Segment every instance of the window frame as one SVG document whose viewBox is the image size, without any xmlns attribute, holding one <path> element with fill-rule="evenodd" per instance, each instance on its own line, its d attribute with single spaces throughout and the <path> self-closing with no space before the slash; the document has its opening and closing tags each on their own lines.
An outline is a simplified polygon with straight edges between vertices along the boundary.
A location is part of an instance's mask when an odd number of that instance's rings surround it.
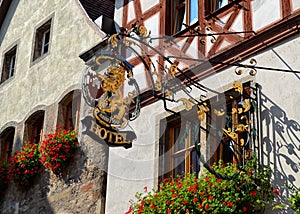
<svg viewBox="0 0 300 214">
<path fill-rule="evenodd" d="M 43 22 L 35 27 L 34 32 L 33 38 L 32 49 L 31 65 L 32 65 L 40 61 L 50 54 L 51 50 L 52 37 L 53 27 L 54 18 L 54 14 L 51 14 L 50 16 L 46 18 Z M 47 38 L 48 35 L 48 40 Z"/>
<path fill-rule="evenodd" d="M 45 118 L 45 111 L 41 110 L 34 112 L 25 122 L 24 141 L 29 141 L 32 143 L 38 144 L 42 139 L 43 137 L 44 128 Z"/>
<path fill-rule="evenodd" d="M 221 160 L 226 163 L 228 162 L 237 163 L 241 163 L 242 157 L 236 152 L 232 151 L 232 155 L 233 156 L 224 158 L 224 154 L 228 154 L 228 151 L 226 152 L 223 145 L 224 143 L 228 143 L 230 140 L 230 138 L 224 134 L 223 135 L 222 142 L 218 142 L 218 147 L 214 150 L 214 154 L 211 153 L 211 146 L 215 146 L 211 142 L 210 144 L 206 146 L 207 151 L 206 156 L 210 157 L 209 162 L 211 164 L 215 163 L 220 160 Z M 233 114 L 232 113 L 232 108 L 238 108 L 238 105 L 240 96 L 231 86 L 231 88 L 227 90 L 224 92 L 226 99 L 226 106 L 227 112 L 224 113 L 232 116 L 230 127 L 225 127 L 225 129 L 230 128 L 234 131 L 234 126 L 240 123 L 238 118 L 239 114 L 237 112 Z M 251 88 L 250 85 L 252 83 L 248 82 L 250 81 L 242 83 L 243 89 L 243 95 L 242 95 L 244 99 L 250 99 L 250 95 L 245 92 L 246 87 L 247 88 Z M 250 110 L 246 113 L 249 119 L 252 117 L 254 113 Z M 218 99 L 211 98 L 212 102 L 214 102 L 213 106 L 218 106 L 217 101 L 214 101 Z M 250 136 L 250 141 L 247 147 L 245 147 L 245 151 L 251 148 L 251 138 Z M 244 133 L 240 133 L 239 135 L 238 133 L 238 141 L 242 138 L 243 138 Z M 208 119 L 207 121 L 205 122 L 210 123 Z M 211 108 L 210 111 L 212 111 Z M 212 112 L 209 113 L 212 114 Z M 211 131 L 213 130 L 208 130 Z M 210 148 L 207 147 L 209 146 Z"/>
<path fill-rule="evenodd" d="M 195 7 L 191 5 L 193 0 L 185 0 L 185 2 L 181 3 L 180 4 L 180 0 L 167 0 L 166 15 L 166 23 L 172 23 L 168 25 L 166 24 L 165 30 L 165 34 L 170 36 L 175 35 L 179 33 L 185 29 L 182 29 L 183 23 L 189 26 L 193 25 L 193 24 L 197 23 L 198 20 L 194 22 L 193 23 L 191 19 L 194 17 L 191 17 L 192 13 L 190 9 Z M 241 1 L 242 0 L 222 0 L 221 1 L 225 1 L 227 2 L 223 3 L 218 7 L 217 6 L 217 1 L 220 1 L 220 0 L 204 0 L 203 10 L 204 17 L 207 19 L 211 18 L 212 14 L 215 14 L 225 10 L 231 7 L 233 3 Z M 177 18 L 178 10 L 183 7 L 184 7 L 185 4 L 185 11 L 182 23 L 179 30 L 179 28 L 176 23 L 177 22 Z M 196 0 L 197 5 L 194 5 L 197 7 L 196 12 L 197 10 L 197 14 L 195 18 L 199 18 L 199 6 L 198 1 L 200 0 Z"/>
<path fill-rule="evenodd" d="M 193 113 L 184 111 L 180 114 L 183 115 L 184 121 L 181 121 L 182 118 L 175 116 L 171 116 L 165 119 L 161 120 L 160 124 L 161 130 L 161 136 L 159 143 L 159 153 L 160 157 L 159 164 L 159 180 L 163 180 L 165 178 L 181 176 L 194 172 L 198 174 L 200 170 L 200 166 L 199 161 L 197 156 L 194 164 L 192 158 L 192 154 L 195 150 L 195 145 L 192 145 L 192 129 L 195 122 L 197 118 L 191 116 L 196 112 Z M 188 135 L 184 141 L 184 148 L 179 150 L 175 151 L 175 144 L 185 132 L 187 127 L 189 126 Z M 184 156 L 184 173 L 176 173 L 176 169 L 181 163 L 175 166 L 175 158 L 180 156 Z M 175 129 L 180 128 L 180 127 L 185 129 L 179 131 L 179 134 L 175 140 Z M 199 127 L 199 131 L 197 139 L 200 145 L 200 125 Z"/>
<path fill-rule="evenodd" d="M 15 127 L 7 127 L 0 135 L 0 144 L 1 142 L 0 149 L 1 149 L 0 158 L 2 160 L 8 161 L 8 159 L 12 156 L 13 146 L 15 138 L 15 132 L 16 134 Z"/>
<path fill-rule="evenodd" d="M 73 90 L 63 97 L 59 103 L 58 112 L 57 122 L 57 126 L 60 126 L 64 128 L 64 129 L 68 129 L 72 128 L 73 129 L 78 130 L 79 124 L 80 111 L 81 103 L 81 91 L 79 90 Z M 74 101 L 76 102 L 74 105 Z M 76 107 L 75 108 L 75 109 L 72 108 Z"/>
<path fill-rule="evenodd" d="M 3 62 L 1 75 L 0 84 L 2 84 L 11 79 L 14 77 L 16 69 L 17 53 L 18 46 L 19 45 L 15 44 L 5 52 L 3 58 Z M 13 62 L 13 67 L 12 65 Z"/>
<path fill-rule="evenodd" d="M 192 138 L 188 137 L 185 142 L 185 148 L 177 151 L 174 150 L 175 137 L 173 138 L 176 128 L 182 126 L 186 127 L 186 125 L 180 125 L 185 123 L 192 125 L 198 119 L 196 106 L 193 106 L 193 109 L 189 111 L 185 111 L 180 112 L 181 117 L 174 115 L 160 121 L 160 130 L 159 151 L 159 161 L 158 172 L 159 182 L 165 178 L 173 177 L 177 176 L 174 170 L 175 168 L 174 157 L 184 154 L 185 156 L 185 174 L 192 172 L 191 164 L 194 164 L 192 159 L 195 148 L 191 140 Z M 242 164 L 242 155 L 239 155 L 236 151 L 232 151 L 229 146 L 231 139 L 222 132 L 223 136 L 220 138 L 216 137 L 219 131 L 228 127 L 222 125 L 227 124 L 226 117 L 224 117 L 224 122 L 219 125 L 223 127 L 215 127 L 218 129 L 211 129 L 209 125 L 205 125 L 210 123 L 210 117 L 206 115 L 206 120 L 199 122 L 199 133 L 197 137 L 199 144 L 203 144 L 201 150 L 202 155 L 207 157 L 208 163 L 212 164 L 222 159 L 225 163 L 227 162 L 238 163 Z M 241 114 L 236 113 L 232 116 L 232 107 L 237 108 L 239 104 L 240 94 L 231 87 L 224 92 L 226 101 L 226 107 L 225 116 L 230 114 L 233 118 L 228 125 L 232 130 L 235 125 L 241 123 L 238 118 L 243 115 L 246 115 L 249 120 L 254 116 L 255 112 L 250 108 L 250 110 Z M 239 135 L 238 140 L 242 138 L 246 141 L 245 136 L 249 141 L 247 145 L 243 147 L 245 154 L 252 148 L 252 138 L 249 134 L 249 132 L 244 132 L 237 134 Z M 247 92 L 246 88 L 251 88 L 251 82 L 249 81 L 243 83 L 243 99 L 251 99 L 251 93 Z M 212 104 L 214 107 L 221 107 L 220 98 L 218 97 L 212 97 L 207 101 L 208 105 Z M 199 163 L 199 157 L 197 157 L 194 172 L 199 172 L 202 164 Z M 181 121 L 180 118 L 190 118 L 190 120 Z M 210 133 L 210 142 L 207 141 L 208 137 L 207 133 Z M 208 114 L 213 114 L 213 109 L 206 113 Z M 191 127 L 189 136 L 193 136 Z M 215 134 L 215 141 L 212 140 Z"/>
</svg>

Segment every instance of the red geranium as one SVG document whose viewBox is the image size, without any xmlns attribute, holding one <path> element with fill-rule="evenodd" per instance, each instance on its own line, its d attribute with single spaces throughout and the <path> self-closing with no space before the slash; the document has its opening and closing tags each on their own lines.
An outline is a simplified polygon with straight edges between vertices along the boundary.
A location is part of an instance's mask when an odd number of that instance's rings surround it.
<svg viewBox="0 0 300 214">
<path fill-rule="evenodd" d="M 76 149 L 78 145 L 77 135 L 74 130 L 69 130 L 61 129 L 61 127 L 57 127 L 56 132 L 45 135 L 45 140 L 41 144 L 39 148 L 40 152 L 40 160 L 43 165 L 47 168 L 51 169 L 54 173 L 59 173 L 66 167 L 70 160 L 74 157 Z"/>
<path fill-rule="evenodd" d="M 37 175 L 40 173 L 41 165 L 40 161 L 39 163 L 39 158 L 38 145 L 30 142 L 26 142 L 23 147 L 21 147 L 20 151 L 16 151 L 14 155 L 10 160 L 9 173 L 9 177 L 17 184 L 21 187 L 26 187 L 32 184 Z"/>
</svg>

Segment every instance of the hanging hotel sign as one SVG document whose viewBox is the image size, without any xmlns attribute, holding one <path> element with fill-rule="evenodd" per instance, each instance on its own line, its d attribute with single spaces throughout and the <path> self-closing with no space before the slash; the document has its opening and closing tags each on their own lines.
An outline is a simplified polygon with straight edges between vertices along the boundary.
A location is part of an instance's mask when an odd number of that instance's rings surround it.
<svg viewBox="0 0 300 214">
<path fill-rule="evenodd" d="M 93 113 L 94 118 L 88 117 L 83 121 L 86 131 L 93 137 L 106 142 L 109 146 L 122 146 L 129 149 L 132 145 L 132 141 L 136 139 L 136 135 L 128 123 L 138 117 L 140 109 L 140 102 L 139 98 L 140 90 L 133 76 L 132 70 L 133 66 L 120 56 L 104 50 L 96 57 L 95 61 L 96 65 L 88 68 L 84 77 L 83 84 L 85 84 L 83 94 L 87 102 L 92 106 L 94 106 Z M 127 93 L 125 97 L 124 93 L 125 89 Z"/>
</svg>

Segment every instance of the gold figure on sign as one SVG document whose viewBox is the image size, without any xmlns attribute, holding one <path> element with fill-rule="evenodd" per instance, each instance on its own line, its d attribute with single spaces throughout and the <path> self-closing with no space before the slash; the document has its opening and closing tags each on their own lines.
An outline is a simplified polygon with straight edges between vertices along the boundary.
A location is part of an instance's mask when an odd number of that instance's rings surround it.
<svg viewBox="0 0 300 214">
<path fill-rule="evenodd" d="M 124 100 L 122 92 L 120 87 L 124 84 L 125 78 L 125 71 L 119 66 L 109 66 L 104 76 L 100 74 L 96 75 L 102 80 L 101 87 L 103 93 L 98 100 L 98 104 L 94 110 L 94 115 L 97 120 L 102 124 L 108 126 L 117 126 L 120 128 L 124 127 L 127 123 L 127 119 L 126 119 L 125 115 L 128 109 L 128 105 L 134 102 L 133 98 L 137 94 L 134 92 L 128 92 L 128 97 Z"/>
</svg>

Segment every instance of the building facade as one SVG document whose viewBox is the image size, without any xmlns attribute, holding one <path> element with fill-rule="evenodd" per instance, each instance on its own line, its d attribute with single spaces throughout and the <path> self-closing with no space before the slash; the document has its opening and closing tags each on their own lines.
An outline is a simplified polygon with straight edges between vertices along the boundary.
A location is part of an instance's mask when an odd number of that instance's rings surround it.
<svg viewBox="0 0 300 214">
<path fill-rule="evenodd" d="M 56 126 L 73 127 L 78 131 L 80 148 L 64 177 L 58 177 L 49 171 L 45 172 L 31 189 L 21 192 L 11 183 L 2 202 L 2 210 L 7 213 L 30 213 L 34 212 L 57 213 L 124 213 L 137 192 L 142 192 L 145 186 L 156 189 L 160 179 L 196 171 L 200 174 L 204 166 L 195 152 L 195 142 L 200 143 L 204 161 L 210 164 L 221 159 L 227 162 L 242 162 L 242 158 L 233 151 L 231 142 L 235 143 L 242 154 L 249 152 L 256 154 L 261 164 L 272 167 L 274 183 L 280 190 L 283 197 L 290 195 L 285 183 L 298 187 L 300 183 L 298 177 L 300 166 L 299 129 L 299 76 L 300 66 L 298 62 L 299 48 L 300 3 L 296 0 L 248 0 L 244 1 L 168 0 L 145 1 L 139 0 L 56 1 L 40 3 L 3 0 L 1 4 L 0 35 L 1 71 L 0 98 L 1 102 L 0 129 L 1 158 L 6 159 L 22 146 L 24 141 L 40 142 L 45 134 L 53 130 Z M 242 119 L 247 130 L 234 139 L 230 135 Z M 106 125 L 114 125 L 108 129 L 94 126 L 95 120 Z M 116 64 L 122 65 L 123 70 L 120 74 L 117 68 L 111 66 Z M 246 110 L 249 99 L 252 103 L 252 112 Z M 118 85 L 108 84 L 117 76 Z M 114 103 L 113 109 L 107 102 Z M 227 123 L 228 116 L 232 122 Z"/>
</svg>

